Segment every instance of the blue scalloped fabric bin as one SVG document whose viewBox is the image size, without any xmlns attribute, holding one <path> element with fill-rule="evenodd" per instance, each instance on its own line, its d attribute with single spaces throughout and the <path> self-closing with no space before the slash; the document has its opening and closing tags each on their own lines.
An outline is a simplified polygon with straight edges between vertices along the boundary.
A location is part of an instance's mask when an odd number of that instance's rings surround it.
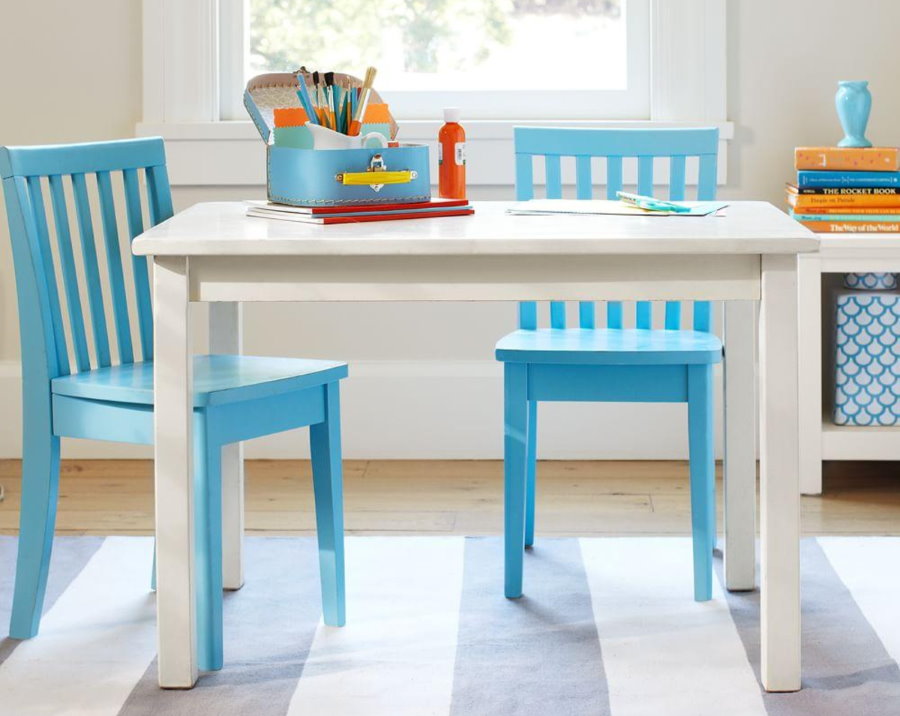
<svg viewBox="0 0 900 716">
<path fill-rule="evenodd" d="M 898 284 L 896 274 L 892 273 L 848 273 L 844 275 L 844 287 L 859 290 L 892 290 L 898 288 Z"/>
<path fill-rule="evenodd" d="M 900 424 L 900 292 L 879 290 L 873 291 L 838 291 L 836 298 L 834 423 L 840 425 L 863 426 L 890 426 Z"/>
</svg>

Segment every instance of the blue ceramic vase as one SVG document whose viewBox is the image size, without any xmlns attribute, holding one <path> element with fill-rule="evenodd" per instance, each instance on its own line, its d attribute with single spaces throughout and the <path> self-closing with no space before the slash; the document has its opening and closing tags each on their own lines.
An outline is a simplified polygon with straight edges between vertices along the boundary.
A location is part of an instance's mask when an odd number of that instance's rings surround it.
<svg viewBox="0 0 900 716">
<path fill-rule="evenodd" d="M 840 122 L 845 134 L 844 138 L 838 143 L 838 147 L 872 147 L 871 142 L 866 139 L 865 132 L 871 108 L 871 95 L 868 89 L 868 81 L 840 81 L 835 98 L 836 107 Z"/>
</svg>

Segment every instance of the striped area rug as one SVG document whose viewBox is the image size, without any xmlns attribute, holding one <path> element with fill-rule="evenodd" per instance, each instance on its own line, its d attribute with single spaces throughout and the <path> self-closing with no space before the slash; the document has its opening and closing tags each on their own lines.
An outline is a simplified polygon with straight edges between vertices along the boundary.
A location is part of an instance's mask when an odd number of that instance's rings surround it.
<svg viewBox="0 0 900 716">
<path fill-rule="evenodd" d="M 0 715 L 36 714 L 196 714 L 422 716 L 429 714 L 675 716 L 783 714 L 900 714 L 900 538 L 824 538 L 803 541 L 804 690 L 798 694 L 766 695 L 759 686 L 758 593 L 729 594 L 721 588 L 721 570 L 711 603 L 697 604 L 691 598 L 691 549 L 687 538 L 541 539 L 526 559 L 526 598 L 512 602 L 501 597 L 502 542 L 497 538 L 411 537 L 357 537 L 348 539 L 348 625 L 342 629 L 324 627 L 320 620 L 315 541 L 308 538 L 248 538 L 246 587 L 225 597 L 226 665 L 221 672 L 204 675 L 193 691 L 160 691 L 156 685 L 154 597 L 147 587 L 153 542 L 147 537 L 57 538 L 41 635 L 25 643 L 0 638 Z M 8 623 L 16 540 L 0 536 L 0 629 Z"/>
</svg>

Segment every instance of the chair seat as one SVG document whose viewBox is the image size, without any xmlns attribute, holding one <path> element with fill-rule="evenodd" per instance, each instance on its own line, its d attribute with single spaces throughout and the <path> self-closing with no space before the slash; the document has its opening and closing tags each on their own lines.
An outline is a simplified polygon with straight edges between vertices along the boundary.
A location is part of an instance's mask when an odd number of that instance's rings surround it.
<svg viewBox="0 0 900 716">
<path fill-rule="evenodd" d="M 336 381 L 348 375 L 347 364 L 333 361 L 234 355 L 203 355 L 194 357 L 193 370 L 194 393 L 193 404 L 195 408 L 255 399 L 304 389 Z M 152 405 L 154 401 L 153 388 L 153 362 L 139 362 L 102 368 L 52 379 L 52 392 L 58 395 L 122 403 Z"/>
<path fill-rule="evenodd" d="M 496 345 L 496 359 L 505 362 L 571 364 L 597 364 L 620 365 L 710 364 L 720 362 L 722 357 L 722 344 L 719 338 L 709 333 L 685 330 L 601 329 L 538 329 L 534 330 L 518 330 L 503 337 Z"/>
</svg>

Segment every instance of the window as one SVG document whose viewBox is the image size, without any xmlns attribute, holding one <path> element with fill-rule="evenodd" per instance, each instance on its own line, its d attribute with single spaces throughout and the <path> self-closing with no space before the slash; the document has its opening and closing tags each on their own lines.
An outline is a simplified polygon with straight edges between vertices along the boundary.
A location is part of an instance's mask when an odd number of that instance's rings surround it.
<svg viewBox="0 0 900 716">
<path fill-rule="evenodd" d="M 512 124 L 553 124 L 559 126 L 719 126 L 722 143 L 733 137 L 733 126 L 726 121 L 725 0 L 371 0 L 143 0 L 144 64 L 143 120 L 136 129 L 138 136 L 161 135 L 166 138 L 170 177 L 174 185 L 257 185 L 265 180 L 258 135 L 243 109 L 242 96 L 247 77 L 267 69 L 295 70 L 298 63 L 313 69 L 345 69 L 360 75 L 370 63 L 380 69 L 376 85 L 391 105 L 406 141 L 433 142 L 444 106 L 463 108 L 470 153 L 482 160 L 470 163 L 469 184 L 510 185 L 513 179 L 511 156 Z M 727 153 L 721 145 L 719 182 L 726 181 Z"/>
<path fill-rule="evenodd" d="M 243 82 L 258 73 L 298 69 L 301 64 L 312 69 L 347 71 L 361 76 L 368 64 L 378 67 L 377 85 L 399 119 L 438 118 L 441 106 L 458 105 L 466 118 L 649 118 L 649 25 L 648 0 L 387 0 L 378 3 L 367 0 L 245 0 L 246 46 L 242 48 Z"/>
</svg>

